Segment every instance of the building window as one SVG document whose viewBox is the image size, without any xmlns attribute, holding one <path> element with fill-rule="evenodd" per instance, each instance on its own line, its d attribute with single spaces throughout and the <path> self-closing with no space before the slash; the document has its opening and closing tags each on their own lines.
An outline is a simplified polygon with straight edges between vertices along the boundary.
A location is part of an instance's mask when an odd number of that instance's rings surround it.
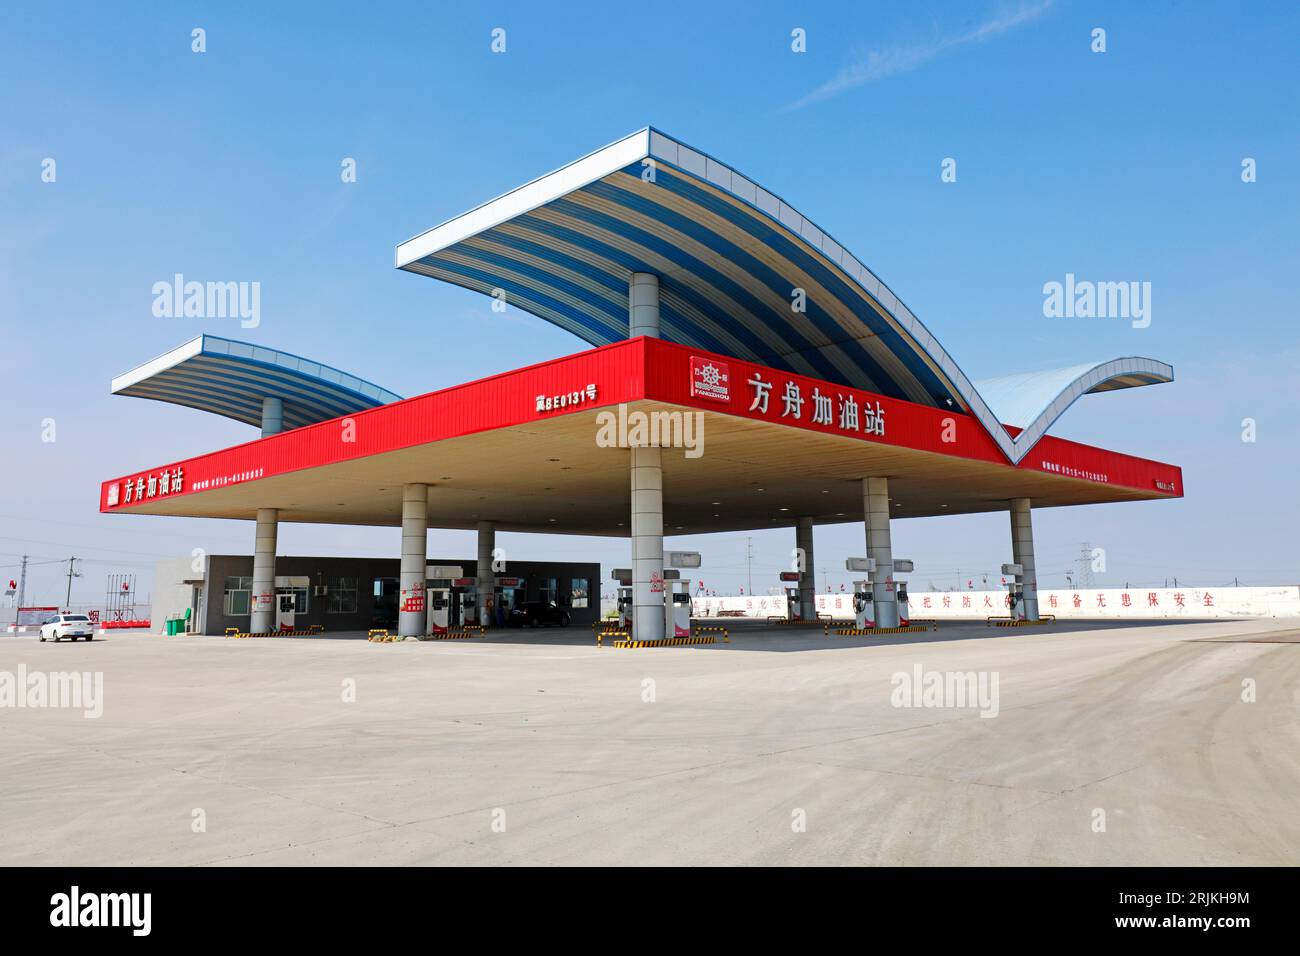
<svg viewBox="0 0 1300 956">
<path fill-rule="evenodd" d="M 540 584 L 539 599 L 544 603 L 554 603 L 558 604 L 558 581 L 554 578 L 543 578 Z"/>
<path fill-rule="evenodd" d="M 358 578 L 338 578 L 329 591 L 327 609 L 327 613 L 334 614 L 356 614 L 358 605 Z"/>
<path fill-rule="evenodd" d="M 251 577 L 230 576 L 225 578 L 223 604 L 223 612 L 227 617 L 250 616 L 250 597 L 252 582 Z"/>
<path fill-rule="evenodd" d="M 588 608 L 588 597 L 589 581 L 584 578 L 572 578 L 570 592 L 571 602 L 571 607 L 576 608 Z"/>
</svg>

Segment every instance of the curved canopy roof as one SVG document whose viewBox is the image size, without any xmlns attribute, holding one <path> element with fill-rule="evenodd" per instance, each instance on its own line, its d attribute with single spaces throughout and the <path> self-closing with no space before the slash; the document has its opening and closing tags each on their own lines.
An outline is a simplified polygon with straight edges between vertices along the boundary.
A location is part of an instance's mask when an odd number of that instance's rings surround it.
<svg viewBox="0 0 1300 956">
<path fill-rule="evenodd" d="M 1085 394 L 1170 382 L 1173 378 L 1173 368 L 1167 364 L 1146 358 L 1130 357 L 1101 362 L 1091 362 L 1054 370 L 1018 374 L 977 381 L 974 386 L 1001 422 L 1023 430 L 1016 440 L 1026 448 L 1032 447 L 1069 406 Z"/>
<path fill-rule="evenodd" d="M 597 346 L 626 337 L 628 330 L 628 282 L 632 272 L 651 272 L 660 277 L 661 333 L 671 341 L 925 405 L 963 408 L 975 415 L 1011 461 L 1018 461 L 1032 445 L 1008 434 L 990 405 L 935 338 L 888 287 L 839 243 L 784 201 L 730 167 L 648 127 L 397 246 L 396 266 L 489 294 L 502 289 L 507 302 L 546 319 Z M 1112 388 L 1169 380 L 1111 377 Z M 799 289 L 803 291 L 804 312 L 791 308 Z"/>
<path fill-rule="evenodd" d="M 272 397 L 282 400 L 284 428 L 296 428 L 401 400 L 399 396 L 376 385 L 323 364 L 270 348 L 208 335 L 202 335 L 112 380 L 111 393 L 146 398 L 200 409 L 256 426 L 261 425 L 263 398 Z"/>
</svg>

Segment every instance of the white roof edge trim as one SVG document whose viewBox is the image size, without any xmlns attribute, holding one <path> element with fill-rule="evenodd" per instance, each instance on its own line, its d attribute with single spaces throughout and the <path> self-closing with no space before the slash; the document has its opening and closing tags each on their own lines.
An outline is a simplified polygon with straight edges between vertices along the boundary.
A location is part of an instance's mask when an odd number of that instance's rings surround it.
<svg viewBox="0 0 1300 956">
<path fill-rule="evenodd" d="M 526 183 L 399 244 L 395 251 L 395 267 L 400 268 L 581 188 L 649 155 L 650 128 L 646 127 L 551 172 Z"/>
<path fill-rule="evenodd" d="M 111 382 L 110 393 L 116 393 L 153 376 L 199 354 L 203 348 L 204 335 L 200 335 L 165 353 L 158 357 L 116 377 Z"/>
</svg>

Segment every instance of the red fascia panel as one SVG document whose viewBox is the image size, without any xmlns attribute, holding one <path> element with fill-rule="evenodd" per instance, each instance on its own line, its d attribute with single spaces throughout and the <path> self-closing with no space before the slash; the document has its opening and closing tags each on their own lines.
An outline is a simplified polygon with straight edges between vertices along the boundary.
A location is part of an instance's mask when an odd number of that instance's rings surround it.
<svg viewBox="0 0 1300 956">
<path fill-rule="evenodd" d="M 256 440 L 244 444 L 102 482 L 100 496 L 100 512 L 131 511 L 131 504 L 125 503 L 125 483 L 143 482 L 148 497 L 149 479 L 181 469 L 181 495 L 364 457 L 450 438 L 532 422 L 590 408 L 639 400 L 644 392 L 644 340 L 636 339 L 612 344 Z M 550 409 L 537 410 L 538 397 L 565 401 Z M 118 487 L 117 504 L 109 505 L 110 488 Z M 597 387 L 594 400 L 586 396 L 589 384 Z M 174 497 L 176 493 L 152 497 Z"/>
<path fill-rule="evenodd" d="M 1184 493 L 1180 467 L 1046 436 L 1016 465 L 1012 466 L 978 420 L 962 411 L 938 409 L 785 372 L 661 340 L 647 340 L 646 398 L 814 431 L 854 437 L 862 440 L 1016 467 L 1180 497 Z M 723 367 L 730 382 L 725 397 L 717 392 L 696 394 L 696 357 Z M 859 429 L 848 430 L 838 427 L 840 402 L 852 396 L 859 407 Z M 884 411 L 885 435 L 863 434 L 863 409 L 869 405 Z M 811 422 L 813 391 L 832 398 L 832 421 L 828 424 Z M 800 416 L 785 415 L 782 394 L 787 382 L 797 384 L 804 401 Z M 756 376 L 771 385 L 767 409 L 753 408 L 756 389 L 749 382 Z"/>
<path fill-rule="evenodd" d="M 522 424 L 590 408 L 648 399 L 870 441 L 1011 466 L 977 420 L 963 412 L 938 409 L 857 390 L 654 339 L 641 338 L 619 342 L 254 441 L 101 483 L 100 511 L 130 510 L 124 491 L 127 482 L 148 486 L 149 478 L 181 469 L 182 489 L 173 496 L 389 452 L 416 445 Z M 1047 436 L 1017 467 L 1181 497 L 1182 481 L 1180 468 Z M 730 388 L 708 394 L 697 392 L 693 377 L 694 357 L 727 368 Z M 860 408 L 859 431 L 838 428 L 839 396 L 854 396 Z M 799 419 L 782 415 L 784 383 L 797 383 L 805 400 Z M 832 396 L 833 419 L 829 425 L 811 422 L 813 392 Z M 886 427 L 884 436 L 862 434 L 863 410 L 868 406 L 882 410 Z M 767 410 L 751 409 L 753 389 L 748 383 L 755 374 L 772 385 Z M 537 409 L 538 396 L 558 399 L 553 408 Z M 111 487 L 118 486 L 117 504 L 108 504 Z M 595 385 L 596 398 L 588 398 L 588 385 Z"/>
</svg>

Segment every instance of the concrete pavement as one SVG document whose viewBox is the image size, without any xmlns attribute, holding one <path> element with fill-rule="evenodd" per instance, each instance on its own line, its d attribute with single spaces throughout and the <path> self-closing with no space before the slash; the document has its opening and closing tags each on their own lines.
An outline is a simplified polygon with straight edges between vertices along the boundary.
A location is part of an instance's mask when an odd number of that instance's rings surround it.
<svg viewBox="0 0 1300 956">
<path fill-rule="evenodd" d="M 122 633 L 90 643 L 38 644 L 34 638 L 0 637 L 0 673 L 102 672 L 104 716 L 91 720 L 70 709 L 0 707 L 0 862 L 7 864 L 1293 864 L 1300 862 L 1300 643 L 1300 625 L 1245 621 L 1124 627 L 1075 624 L 999 631 L 972 624 L 889 638 L 823 638 L 821 630 L 738 625 L 731 645 L 627 651 L 595 647 L 588 632 L 508 632 L 481 640 L 378 645 L 359 640 L 178 638 Z M 899 674 L 913 675 L 918 664 L 926 675 L 996 674 L 997 717 L 959 706 L 899 707 Z"/>
</svg>

